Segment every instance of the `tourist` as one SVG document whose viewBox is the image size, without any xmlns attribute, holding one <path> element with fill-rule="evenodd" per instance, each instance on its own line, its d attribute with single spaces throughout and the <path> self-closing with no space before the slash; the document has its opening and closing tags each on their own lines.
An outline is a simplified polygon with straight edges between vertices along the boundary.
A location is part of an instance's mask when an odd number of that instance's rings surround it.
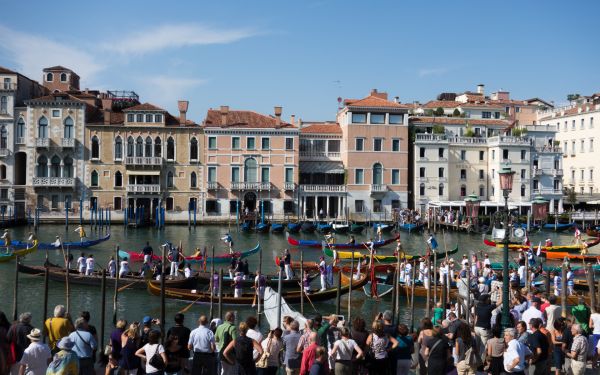
<svg viewBox="0 0 600 375">
<path fill-rule="evenodd" d="M 44 327 L 44 336 L 48 337 L 49 341 L 49 346 L 54 353 L 58 352 L 57 344 L 62 338 L 67 336 L 75 330 L 70 320 L 65 317 L 66 315 L 65 307 L 62 305 L 57 305 L 54 310 L 54 314 L 52 318 L 48 318 L 45 322 Z"/>
<path fill-rule="evenodd" d="M 258 343 L 261 344 L 263 340 L 263 335 L 257 330 L 256 329 L 258 322 L 257 318 L 253 316 L 249 316 L 246 320 L 246 324 L 248 328 L 246 335 L 248 337 L 254 340 Z M 258 361 L 258 352 L 254 350 L 253 354 L 253 358 Z"/>
<path fill-rule="evenodd" d="M 383 325 L 381 321 L 377 320 L 372 323 L 372 332 L 367 339 L 366 344 L 368 348 L 372 351 L 374 360 L 369 371 L 370 374 L 382 374 L 386 373 L 388 366 L 388 350 L 393 350 L 398 346 L 398 342 L 396 341 L 395 337 L 391 337 L 385 334 L 383 330 Z M 392 343 L 391 349 L 387 347 L 390 342 Z"/>
<path fill-rule="evenodd" d="M 571 328 L 571 332 L 573 336 L 573 342 L 568 352 L 565 348 L 565 355 L 571 359 L 570 367 L 573 375 L 583 375 L 586 371 L 586 364 L 588 352 L 588 342 L 585 336 L 583 336 L 584 331 L 580 324 L 573 324 Z"/>
<path fill-rule="evenodd" d="M 42 338 L 42 334 L 40 330 L 35 327 L 27 336 L 31 343 L 24 351 L 21 357 L 17 363 L 20 368 L 19 373 L 25 375 L 44 375 L 52 357 L 50 349 L 46 344 L 41 342 Z"/>
<path fill-rule="evenodd" d="M 212 331 L 207 326 L 208 320 L 206 316 L 202 315 L 198 321 L 198 328 L 194 329 L 190 334 L 188 342 L 188 349 L 193 352 L 192 374 L 214 374 L 216 370 L 216 362 L 215 353 L 216 349 L 215 342 L 215 337 Z"/>
<path fill-rule="evenodd" d="M 486 360 L 488 368 L 488 373 L 492 375 L 500 375 L 503 371 L 503 355 L 506 348 L 506 344 L 504 340 L 501 336 L 502 334 L 499 324 L 492 329 L 492 337 L 487 341 L 486 352 Z"/>
<path fill-rule="evenodd" d="M 308 375 L 316 356 L 316 352 L 319 347 L 318 342 L 318 336 L 316 332 L 310 332 L 309 337 L 309 345 L 302 351 L 300 371 L 299 370 L 299 375 Z"/>
<path fill-rule="evenodd" d="M 21 360 L 25 349 L 30 345 L 30 338 L 27 337 L 33 329 L 31 322 L 32 316 L 30 312 L 26 312 L 19 315 L 19 319 L 10 327 L 6 336 L 7 344 L 13 348 L 15 362 L 11 369 L 11 374 L 17 374 L 19 366 L 18 364 Z"/>
<path fill-rule="evenodd" d="M 140 358 L 135 354 L 141 343 L 141 340 L 139 334 L 139 322 L 134 322 L 125 330 L 121 336 L 120 346 L 121 348 L 119 357 L 119 366 L 125 373 L 125 375 L 136 375 L 138 370 L 140 367 Z M 113 350 L 114 352 L 114 345 Z"/>
<path fill-rule="evenodd" d="M 109 277 L 115 278 L 116 276 L 116 262 L 113 256 L 111 256 L 107 266 L 108 270 Z"/>
<path fill-rule="evenodd" d="M 177 313 L 174 317 L 175 326 L 172 327 L 168 330 L 166 335 L 167 337 L 176 336 L 178 339 L 179 347 L 180 345 L 179 355 L 182 359 L 184 368 L 187 369 L 187 360 L 190 356 L 190 353 L 187 347 L 191 330 L 188 327 L 184 326 L 185 315 L 181 313 Z M 164 348 L 167 348 L 166 344 Z"/>
<path fill-rule="evenodd" d="M 550 294 L 547 298 L 549 305 L 545 308 L 543 313 L 545 317 L 546 321 L 546 328 L 551 332 L 554 328 L 554 322 L 562 315 L 562 310 L 561 306 L 557 305 L 557 298 L 554 294 Z"/>
<path fill-rule="evenodd" d="M 239 335 L 227 345 L 223 352 L 223 356 L 231 363 L 235 363 L 236 364 L 239 375 L 256 375 L 256 366 L 253 357 L 253 349 L 257 350 L 260 356 L 263 352 L 262 347 L 255 340 L 248 337 L 246 335 L 248 328 L 247 324 L 244 322 L 239 323 Z M 224 369 L 223 374 L 227 374 Z M 234 357 L 232 354 L 234 352 Z"/>
<path fill-rule="evenodd" d="M 299 340 L 296 351 L 301 354 L 310 344 L 310 336 L 313 331 L 313 329 L 314 323 L 312 319 L 306 319 L 305 326 L 303 330 L 303 332 Z"/>
<path fill-rule="evenodd" d="M 86 273 L 86 258 L 84 253 L 82 252 L 80 256 L 77 260 L 77 264 L 78 270 L 80 275 L 85 275 Z"/>
<path fill-rule="evenodd" d="M 105 375 L 122 375 L 126 372 L 119 366 L 119 363 L 116 357 L 111 353 L 108 356 L 108 362 L 105 369 Z"/>
<path fill-rule="evenodd" d="M 532 318 L 529 323 L 531 333 L 529 335 L 527 339 L 527 345 L 533 354 L 530 363 L 529 369 L 531 375 L 538 375 L 546 374 L 547 362 L 549 355 L 549 345 L 548 338 L 539 330 L 542 325 L 542 320 L 538 318 Z"/>
<path fill-rule="evenodd" d="M 218 363 L 221 367 L 223 374 L 232 374 L 237 371 L 237 367 L 227 362 L 227 361 L 224 357 L 223 352 L 228 345 L 237 337 L 237 331 L 234 325 L 235 318 L 234 317 L 234 312 L 230 311 L 225 314 L 225 319 L 223 323 L 217 326 L 215 334 L 215 340 L 217 352 L 219 353 Z"/>
<path fill-rule="evenodd" d="M 120 358 L 122 345 L 122 336 L 124 333 L 127 326 L 127 320 L 119 319 L 116 324 L 114 329 L 110 335 L 109 344 L 111 348 L 111 352 L 116 358 Z"/>
<path fill-rule="evenodd" d="M 179 375 L 182 370 L 184 362 L 184 357 L 181 356 L 181 351 L 184 346 L 180 344 L 180 340 L 178 336 L 174 335 L 170 335 L 167 339 L 164 344 L 165 354 L 167 358 L 166 365 L 164 371 L 164 375 Z M 189 356 L 185 358 L 186 362 Z"/>
<path fill-rule="evenodd" d="M 94 254 L 90 254 L 86 260 L 86 266 L 85 275 L 87 276 L 91 276 L 94 274 L 95 262 L 93 255 Z"/>
<path fill-rule="evenodd" d="M 144 316 L 142 320 L 142 328 L 140 334 L 140 345 L 142 346 L 146 345 L 149 341 L 149 335 L 152 330 L 152 326 L 155 325 L 160 325 L 160 320 L 158 319 L 153 319 L 152 317 L 148 316 Z"/>
<path fill-rule="evenodd" d="M 551 337 L 552 353 L 553 365 L 555 369 L 555 375 L 560 375 L 562 371 L 563 367 L 565 363 L 565 353 L 563 349 L 566 349 L 566 345 L 564 341 L 564 333 L 566 328 L 566 324 L 564 318 L 560 317 L 553 321 L 553 330 L 550 330 Z"/>
<path fill-rule="evenodd" d="M 4 373 L 9 371 L 10 367 L 14 364 L 12 352 L 9 344 L 7 338 L 7 334 L 11 326 L 4 312 L 0 311 L 0 373 Z"/>
<path fill-rule="evenodd" d="M 540 309 L 541 300 L 537 297 L 531 297 L 531 303 L 530 307 L 523 312 L 521 318 L 527 325 L 528 331 L 532 331 L 529 323 L 533 318 L 537 318 L 541 320 L 543 319 L 543 315 Z"/>
<path fill-rule="evenodd" d="M 587 335 L 588 331 L 591 313 L 590 308 L 586 305 L 584 296 L 580 296 L 578 299 L 578 304 L 571 309 L 571 313 L 575 319 L 575 323 L 579 324 L 585 335 Z"/>
<path fill-rule="evenodd" d="M 425 349 L 424 353 L 427 363 L 419 367 L 419 372 L 429 375 L 437 375 L 450 373 L 454 368 L 452 360 L 452 348 L 446 338 L 439 329 L 433 329 L 433 339 L 429 341 Z"/>
<path fill-rule="evenodd" d="M 417 340 L 419 347 L 419 354 L 418 358 L 419 362 L 419 371 L 420 375 L 424 375 L 427 373 L 427 369 L 426 362 L 427 362 L 426 349 L 429 346 L 430 342 L 435 341 L 434 333 L 433 328 L 433 324 L 429 318 L 423 318 L 421 321 L 421 325 L 419 334 Z"/>
<path fill-rule="evenodd" d="M 299 324 L 297 321 L 293 320 L 289 325 L 290 332 L 283 336 L 283 341 L 285 350 L 284 357 L 284 363 L 286 370 L 287 375 L 298 375 L 301 365 L 301 359 L 300 354 L 296 351 L 301 335 L 299 332 Z"/>
<path fill-rule="evenodd" d="M 94 353 L 97 348 L 97 343 L 92 334 L 87 331 L 87 323 L 84 318 L 79 317 L 75 322 L 75 331 L 71 333 L 68 337 L 74 344 L 73 350 L 77 355 L 79 359 L 79 367 L 80 375 L 94 375 Z"/>
<path fill-rule="evenodd" d="M 335 364 L 334 366 L 336 375 L 351 375 L 353 370 L 352 361 L 355 350 L 357 354 L 355 358 L 359 359 L 365 355 L 361 349 L 354 340 L 350 338 L 350 331 L 345 327 L 340 330 L 341 338 L 335 341 L 330 352 L 329 357 L 335 357 Z"/>
<path fill-rule="evenodd" d="M 322 347 L 317 347 L 315 355 L 315 359 L 309 371 L 309 375 L 328 375 L 327 358 L 327 353 L 326 349 Z"/>
<path fill-rule="evenodd" d="M 590 315 L 589 324 L 589 328 L 591 331 L 591 348 L 596 348 L 600 343 L 600 313 L 597 308 L 595 312 Z M 598 361 L 598 352 L 594 349 L 593 364 L 595 369 Z"/>
<path fill-rule="evenodd" d="M 165 353 L 164 347 L 159 343 L 160 339 L 160 332 L 157 330 L 151 330 L 148 334 L 148 343 L 136 351 L 135 355 L 145 361 L 145 373 L 148 375 L 161 375 L 164 373 L 164 369 L 167 363 L 168 359 Z M 156 356 L 156 359 L 152 358 Z"/>
<path fill-rule="evenodd" d="M 127 277 L 131 271 L 130 270 L 129 266 L 128 259 L 126 256 L 120 263 L 119 276 L 121 278 Z"/>
<path fill-rule="evenodd" d="M 475 319 L 474 330 L 475 334 L 480 341 L 481 344 L 480 353 L 482 360 L 485 360 L 485 349 L 488 341 L 491 337 L 491 328 L 492 313 L 496 306 L 495 304 L 491 304 L 489 294 L 480 294 L 479 301 L 475 308 Z"/>
<path fill-rule="evenodd" d="M 46 374 L 49 375 L 57 374 L 64 375 L 77 375 L 82 374 L 80 371 L 79 360 L 78 355 L 73 351 L 74 343 L 69 337 L 63 337 L 55 344 L 58 351 L 53 357 L 52 361 L 49 365 Z"/>
<path fill-rule="evenodd" d="M 280 353 L 283 349 L 283 342 L 281 338 L 283 331 L 279 328 L 275 328 L 274 330 L 270 331 L 266 339 L 262 341 L 263 352 L 268 352 L 267 367 L 258 369 L 258 375 L 276 375 L 279 368 L 281 364 L 280 359 Z"/>
<path fill-rule="evenodd" d="M 143 254 L 143 262 L 148 264 L 152 262 L 153 254 L 154 256 L 153 249 L 150 245 L 149 242 L 146 242 L 146 244 L 143 249 L 142 248 L 141 254 Z"/>
<path fill-rule="evenodd" d="M 469 325 L 465 323 L 461 323 L 457 332 L 454 349 L 456 357 L 457 357 L 456 366 L 458 373 L 462 375 L 475 375 L 477 368 L 467 361 L 466 355 L 468 350 L 474 351 L 478 352 L 477 343 L 471 332 Z"/>
<path fill-rule="evenodd" d="M 504 354 L 503 364 L 504 366 L 504 371 L 509 374 L 516 374 L 525 375 L 526 366 L 526 362 L 531 357 L 532 353 L 526 345 L 518 341 L 516 337 L 517 333 L 514 328 L 508 328 L 504 330 L 504 339 L 507 348 Z"/>
<path fill-rule="evenodd" d="M 412 364 L 412 355 L 414 352 L 414 344 L 412 336 L 409 333 L 408 327 L 404 324 L 400 324 L 397 331 L 396 335 L 396 339 L 398 342 L 398 346 L 394 356 L 396 357 L 395 372 L 392 368 L 392 373 L 395 373 L 399 375 L 408 375 Z"/>
</svg>

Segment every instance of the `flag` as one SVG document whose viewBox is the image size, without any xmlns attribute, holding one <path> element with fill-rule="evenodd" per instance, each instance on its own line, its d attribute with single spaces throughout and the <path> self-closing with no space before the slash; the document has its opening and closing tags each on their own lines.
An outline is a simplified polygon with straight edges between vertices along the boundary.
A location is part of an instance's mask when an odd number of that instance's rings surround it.
<svg viewBox="0 0 600 375">
<path fill-rule="evenodd" d="M 536 254 L 537 257 L 539 257 L 541 253 L 541 242 L 539 242 Z"/>
</svg>

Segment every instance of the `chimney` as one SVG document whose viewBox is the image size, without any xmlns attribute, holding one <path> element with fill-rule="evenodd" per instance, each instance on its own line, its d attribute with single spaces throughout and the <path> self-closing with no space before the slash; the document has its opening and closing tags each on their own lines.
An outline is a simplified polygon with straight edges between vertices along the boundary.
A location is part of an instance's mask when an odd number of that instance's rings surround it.
<svg viewBox="0 0 600 375">
<path fill-rule="evenodd" d="M 229 106 L 224 106 L 223 104 L 220 108 L 221 120 L 221 126 L 225 126 L 227 123 L 227 116 L 229 112 Z"/>
<path fill-rule="evenodd" d="M 274 113 L 276 120 L 276 126 L 280 126 L 281 125 L 281 121 L 282 107 L 280 106 L 275 106 L 274 109 Z"/>
<path fill-rule="evenodd" d="M 394 101 L 396 103 L 400 103 L 399 96 L 395 96 Z"/>
<path fill-rule="evenodd" d="M 298 125 L 299 129 L 302 129 L 303 125 L 303 122 L 301 118 L 299 118 L 298 121 Z"/>
<path fill-rule="evenodd" d="M 293 113 L 290 117 L 290 123 L 293 125 L 295 125 L 295 116 Z"/>
<path fill-rule="evenodd" d="M 484 97 L 484 84 L 478 84 L 477 87 L 477 93 L 483 95 Z"/>
<path fill-rule="evenodd" d="M 378 90 L 376 89 L 372 89 L 370 95 L 381 99 L 388 100 L 388 94 L 385 92 L 378 92 Z"/>
<path fill-rule="evenodd" d="M 112 100 L 110 99 L 101 99 L 104 122 L 103 120 L 104 125 L 109 125 L 111 121 L 112 104 Z"/>
<path fill-rule="evenodd" d="M 185 126 L 187 121 L 186 116 L 189 104 L 189 101 L 179 100 L 178 103 L 178 107 L 180 115 L 179 117 L 180 119 L 180 125 Z"/>
</svg>

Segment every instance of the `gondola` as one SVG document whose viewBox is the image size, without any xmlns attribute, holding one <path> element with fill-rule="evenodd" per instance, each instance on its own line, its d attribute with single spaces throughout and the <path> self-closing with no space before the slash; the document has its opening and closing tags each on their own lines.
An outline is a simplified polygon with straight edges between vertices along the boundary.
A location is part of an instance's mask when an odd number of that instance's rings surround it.
<svg viewBox="0 0 600 375">
<path fill-rule="evenodd" d="M 354 234 L 358 234 L 362 233 L 365 228 L 364 225 L 354 223 L 350 225 L 350 232 Z"/>
<path fill-rule="evenodd" d="M 424 225 L 423 223 L 416 224 L 412 223 L 403 223 L 405 224 L 400 224 L 398 225 L 398 229 L 403 231 L 410 232 L 415 232 L 419 231 L 423 229 Z"/>
<path fill-rule="evenodd" d="M 316 229 L 319 233 L 324 234 L 330 233 L 333 229 L 333 227 L 331 224 L 323 223 L 318 223 L 316 227 Z"/>
<path fill-rule="evenodd" d="M 243 222 L 240 228 L 242 232 L 248 232 L 252 231 L 252 227 L 250 223 L 248 222 Z"/>
<path fill-rule="evenodd" d="M 104 236 L 97 239 L 84 241 L 64 242 L 62 244 L 62 248 L 66 249 L 67 247 L 73 250 L 87 248 L 109 240 L 111 235 L 110 232 Z M 61 246 L 60 242 L 55 242 L 51 243 L 38 243 L 38 250 L 54 250 L 61 249 Z M 32 245 L 30 242 L 14 240 L 10 244 L 15 248 L 22 249 Z"/>
<path fill-rule="evenodd" d="M 22 256 L 35 252 L 38 248 L 38 242 L 34 240 L 34 244 L 28 244 L 33 246 L 28 247 L 14 250 L 11 250 L 5 253 L 0 254 L 0 263 L 7 262 L 17 257 L 18 256 Z"/>
<path fill-rule="evenodd" d="M 296 233 L 300 232 L 300 231 L 302 224 L 300 223 L 288 223 L 287 226 L 287 231 L 290 233 Z"/>
<path fill-rule="evenodd" d="M 211 292 L 201 292 L 187 289 L 165 288 L 165 298 L 194 302 L 195 303 L 210 303 L 211 297 Z M 255 302 L 254 293 L 243 293 L 241 297 L 236 298 L 230 293 L 223 293 L 221 300 L 224 305 L 246 305 L 250 306 Z M 307 295 L 311 302 L 334 300 L 337 294 L 337 286 L 323 291 L 316 291 Z M 300 303 L 302 296 L 300 290 L 283 292 L 281 295 L 285 299 L 287 303 Z M 349 277 L 344 274 L 341 275 L 342 286 L 340 291 L 341 295 L 345 294 L 349 292 Z M 361 278 L 352 282 L 352 289 L 354 290 L 362 287 L 367 282 L 367 274 L 361 274 Z M 155 296 L 160 296 L 161 292 L 161 288 L 153 283 L 147 283 L 147 288 L 150 293 Z M 218 296 L 212 296 L 215 303 L 219 300 Z"/>
<path fill-rule="evenodd" d="M 235 252 L 232 254 L 228 254 L 230 253 L 219 255 L 214 257 L 214 263 L 226 263 L 230 262 L 233 257 L 240 258 L 245 258 L 253 254 L 257 253 L 260 249 L 260 242 L 254 248 L 243 252 Z M 137 252 L 130 252 L 119 250 L 119 258 L 128 258 L 132 262 L 142 262 L 144 258 L 144 255 Z M 185 257 L 185 261 L 191 263 L 203 263 L 204 261 L 202 255 L 198 256 L 189 256 Z M 162 257 L 158 255 L 153 255 L 152 260 L 161 260 Z M 209 265 L 213 259 L 211 257 L 207 257 L 206 261 Z"/>
<path fill-rule="evenodd" d="M 569 223 L 547 223 L 542 226 L 542 229 L 547 230 L 560 231 L 564 231 L 572 228 L 575 224 L 576 223 L 573 222 Z"/>
<path fill-rule="evenodd" d="M 395 264 L 381 264 L 375 263 L 375 272 L 387 272 L 387 270 L 395 270 Z M 314 271 L 319 269 L 318 263 L 313 261 L 304 261 L 302 265 L 303 270 Z M 351 265 L 347 264 L 343 266 L 334 266 L 333 272 L 337 272 L 341 271 L 346 273 L 351 272 Z M 298 271 L 301 269 L 300 262 L 291 261 L 291 268 L 296 271 Z M 280 262 L 280 257 L 275 257 L 275 263 L 278 267 Z M 356 269 L 358 266 L 358 259 L 355 259 L 356 262 L 354 268 Z"/>
<path fill-rule="evenodd" d="M 283 233 L 284 229 L 283 225 L 275 223 L 271 225 L 271 232 L 274 233 Z"/>
<path fill-rule="evenodd" d="M 312 233 L 314 232 L 316 228 L 315 225 L 309 222 L 305 222 L 301 224 L 301 231 L 304 233 Z"/>
<path fill-rule="evenodd" d="M 346 234 L 350 229 L 350 225 L 346 223 L 340 223 L 332 222 L 331 224 L 333 232 L 337 234 Z"/>
<path fill-rule="evenodd" d="M 571 245 L 556 245 L 548 247 L 543 245 L 540 250 L 547 252 L 568 252 L 572 253 L 579 252 L 585 247 L 581 244 L 575 244 Z M 509 249 L 517 251 L 520 250 L 526 250 L 532 247 L 535 251 L 537 248 L 537 246 L 530 246 L 522 244 L 509 244 Z M 586 240 L 585 243 L 588 249 L 600 243 L 600 236 L 595 238 Z M 504 245 L 488 239 L 484 239 L 484 244 L 488 246 L 494 247 L 503 248 Z"/>
<path fill-rule="evenodd" d="M 72 269 L 68 271 L 70 273 L 69 282 L 73 284 L 83 285 L 100 286 L 102 281 L 101 272 L 95 271 L 93 275 L 80 275 L 77 270 Z M 148 280 L 138 274 L 129 276 L 118 279 L 118 288 L 127 286 L 128 289 L 145 289 Z M 195 288 L 199 279 L 195 277 L 190 278 L 174 279 L 175 280 L 165 279 L 165 285 L 174 288 Z M 49 279 L 58 282 L 65 282 L 66 277 L 64 268 L 50 263 L 48 268 L 49 272 Z M 18 271 L 25 274 L 44 277 L 45 273 L 45 266 L 29 266 L 19 263 L 18 266 Z M 114 287 L 116 279 L 107 275 L 106 282 L 108 287 Z M 153 284 L 160 288 L 160 281 L 149 281 Z"/>
<path fill-rule="evenodd" d="M 352 252 L 348 251 L 337 251 L 336 247 L 337 258 L 343 261 L 351 260 L 354 253 L 354 259 L 360 259 L 369 255 L 366 252 L 364 253 L 356 251 Z M 375 255 L 373 256 L 376 261 L 386 263 L 397 262 L 398 258 L 393 255 Z M 400 257 L 401 259 L 405 259 L 409 261 L 415 261 L 424 257 L 421 255 L 413 255 L 401 254 Z M 331 247 L 325 246 L 323 249 L 324 254 L 330 257 L 334 257 L 333 251 Z M 438 252 L 437 260 L 441 260 L 445 258 L 446 252 Z M 455 248 L 447 252 L 448 255 L 452 255 L 458 252 L 458 245 Z M 432 261 L 434 257 L 432 253 L 429 257 Z"/>
<path fill-rule="evenodd" d="M 268 233 L 270 228 L 270 224 L 268 223 L 260 223 L 256 225 L 256 231 L 260 233 Z"/>
<path fill-rule="evenodd" d="M 547 259 L 558 260 L 562 260 L 566 258 L 573 261 L 573 260 L 591 262 L 596 262 L 600 259 L 600 255 L 589 255 L 573 254 L 566 252 L 547 252 L 545 255 Z"/>
<path fill-rule="evenodd" d="M 288 235 L 287 238 L 288 243 L 293 246 L 312 247 L 320 248 L 322 244 L 322 241 L 316 240 L 308 240 L 296 239 Z M 343 243 L 335 243 L 335 247 L 339 249 L 364 249 L 366 245 L 365 243 L 357 243 L 353 244 Z M 381 241 L 374 241 L 374 247 L 377 248 L 387 245 L 399 239 L 399 234 L 394 237 Z"/>
</svg>

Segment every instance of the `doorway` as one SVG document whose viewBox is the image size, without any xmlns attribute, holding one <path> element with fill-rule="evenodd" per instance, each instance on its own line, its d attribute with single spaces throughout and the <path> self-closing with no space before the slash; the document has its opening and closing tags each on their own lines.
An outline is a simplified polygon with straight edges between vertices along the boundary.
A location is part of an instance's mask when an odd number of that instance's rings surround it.
<svg viewBox="0 0 600 375">
<path fill-rule="evenodd" d="M 252 192 L 249 192 L 244 195 L 244 212 L 247 208 L 249 212 L 254 212 L 256 208 L 256 204 L 257 198 L 256 194 Z"/>
<path fill-rule="evenodd" d="M 27 161 L 27 157 L 25 152 L 17 152 L 15 155 L 14 181 L 14 185 L 26 185 Z"/>
</svg>

